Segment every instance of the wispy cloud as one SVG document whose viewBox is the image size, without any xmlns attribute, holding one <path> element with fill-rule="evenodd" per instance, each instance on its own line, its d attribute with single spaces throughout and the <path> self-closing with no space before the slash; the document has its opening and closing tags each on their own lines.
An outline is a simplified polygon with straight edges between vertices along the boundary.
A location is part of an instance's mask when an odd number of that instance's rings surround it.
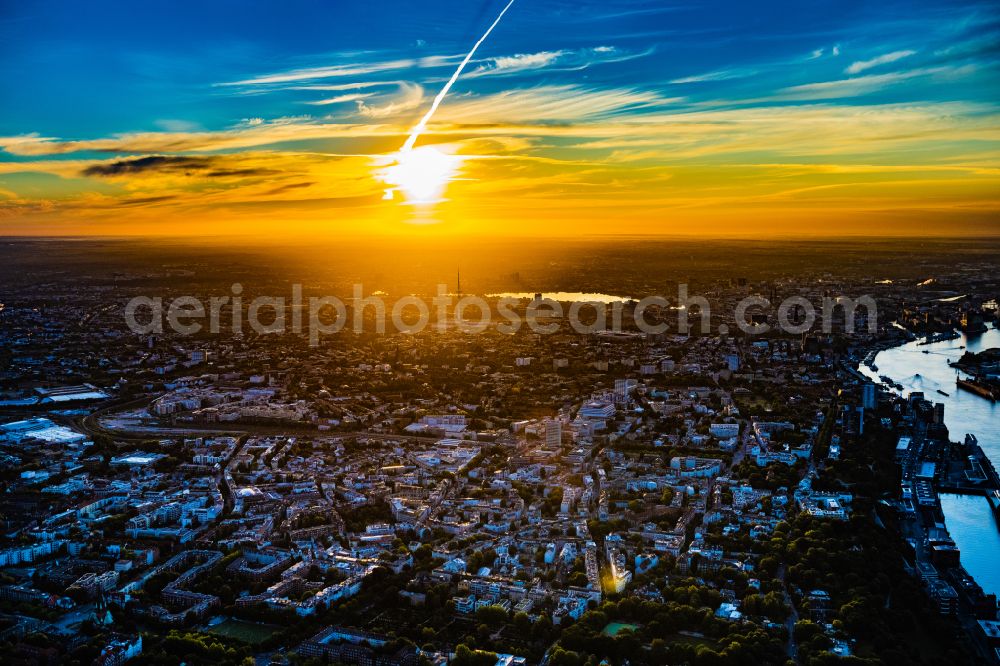
<svg viewBox="0 0 1000 666">
<path fill-rule="evenodd" d="M 200 170 L 208 166 L 210 159 L 206 157 L 182 156 L 170 156 L 156 155 L 96 164 L 86 167 L 81 173 L 86 176 L 106 176 L 129 175 L 152 171 L 182 171 L 195 169 Z"/>
<path fill-rule="evenodd" d="M 958 59 L 976 57 L 982 57 L 993 59 L 1000 55 L 1000 31 L 994 30 L 981 35 L 973 35 L 935 50 L 934 56 L 947 59 Z"/>
<path fill-rule="evenodd" d="M 528 54 L 518 54 L 493 58 L 470 72 L 467 76 L 494 74 L 498 75 L 519 73 L 527 70 L 542 69 L 554 63 L 560 58 L 567 54 L 567 51 L 546 51 Z"/>
<path fill-rule="evenodd" d="M 726 69 L 671 80 L 670 84 L 686 84 L 729 80 L 734 79 L 746 78 L 757 74 L 756 70 L 746 69 Z"/>
<path fill-rule="evenodd" d="M 868 60 L 854 62 L 844 70 L 846 74 L 854 75 L 878 66 L 895 62 L 907 58 L 916 54 L 915 50 L 899 50 L 878 56 Z"/>
<path fill-rule="evenodd" d="M 306 104 L 319 106 L 332 105 L 353 102 L 357 102 L 371 97 L 375 95 L 375 93 L 349 93 L 347 94 L 339 95 L 332 97 L 319 100 L 305 101 Z"/>
<path fill-rule="evenodd" d="M 836 57 L 840 55 L 840 47 L 838 43 L 828 49 L 825 47 L 818 48 L 812 51 L 806 59 L 809 60 L 815 60 L 823 57 L 828 54 L 831 57 Z"/>
<path fill-rule="evenodd" d="M 568 50 L 560 50 L 499 56 L 481 60 L 476 68 L 462 76 L 465 78 L 474 78 L 486 76 L 504 76 L 522 74 L 533 71 L 569 72 L 585 69 L 592 66 L 621 63 L 649 56 L 656 51 L 652 47 L 637 51 L 624 49 L 614 46 L 602 45 L 597 47 Z"/>
<path fill-rule="evenodd" d="M 361 64 L 339 65 L 305 68 L 259 76 L 241 80 L 218 84 L 222 86 L 252 86 L 278 84 L 332 78 L 363 76 L 406 69 L 417 66 L 418 61 L 413 59 L 399 59 L 386 61 Z"/>
<path fill-rule="evenodd" d="M 289 119 L 258 123 L 247 123 L 234 128 L 212 132 L 147 132 L 120 134 L 104 138 L 77 140 L 65 140 L 35 135 L 0 137 L 0 148 L 13 155 L 26 156 L 61 155 L 83 152 L 118 153 L 164 153 L 194 151 L 216 151 L 252 148 L 290 141 L 303 141 L 313 139 L 325 139 L 394 136 L 401 132 L 400 128 L 368 123 L 340 123 L 320 122 L 309 119 Z"/>
<path fill-rule="evenodd" d="M 416 83 L 399 82 L 399 93 L 392 100 L 379 104 L 370 104 L 363 100 L 357 100 L 358 111 L 363 115 L 369 118 L 380 119 L 388 118 L 404 112 L 411 111 L 420 107 L 424 98 L 424 88 Z"/>
<path fill-rule="evenodd" d="M 599 88 L 577 85 L 546 85 L 514 90 L 504 90 L 491 94 L 454 98 L 438 116 L 439 122 L 466 125 L 537 122 L 569 122 L 592 121 L 621 113 L 645 111 L 669 106 L 679 102 L 684 98 L 664 96 L 654 91 L 629 88 Z"/>
<path fill-rule="evenodd" d="M 281 173 L 272 169 L 243 165 L 238 167 L 226 166 L 226 161 L 233 159 L 219 156 L 150 155 L 142 157 L 100 162 L 89 165 L 81 171 L 81 175 L 104 177 L 132 177 L 145 174 L 174 174 L 210 178 L 242 178 L 271 176 Z"/>
<path fill-rule="evenodd" d="M 885 86 L 906 76 L 928 75 L 926 70 L 904 74 L 879 75 L 797 86 L 768 102 L 758 101 L 754 106 L 727 108 L 727 102 L 693 104 L 682 98 L 665 97 L 654 91 L 625 88 L 612 89 L 574 85 L 537 87 L 455 97 L 428 130 L 428 136 L 497 141 L 541 155 L 559 154 L 556 144 L 591 150 L 659 149 L 667 160 L 759 152 L 802 154 L 869 154 L 876 142 L 915 145 L 947 145 L 951 142 L 983 140 L 996 131 L 998 114 L 991 106 L 960 104 L 847 105 L 837 104 L 782 105 L 787 99 L 818 100 L 837 98 Z M 87 174 L 104 176 L 208 169 L 206 164 L 196 160 L 206 153 L 251 149 L 288 152 L 281 144 L 308 146 L 310 141 L 321 141 L 328 151 L 329 141 L 366 139 L 372 146 L 391 144 L 409 128 L 405 122 L 338 123 L 304 117 L 237 126 L 221 132 L 140 133 L 85 140 L 64 140 L 34 135 L 0 138 L 0 145 L 9 153 L 25 157 L 94 152 L 152 155 L 149 161 L 132 162 L 132 157 L 121 157 Z M 88 165 L 62 160 L 0 163 L 0 171 L 10 173 L 37 170 L 65 175 L 80 174 Z M 225 169 L 235 171 L 253 166 L 228 164 Z M 832 145 L 827 138 L 832 134 L 843 138 Z"/>
<path fill-rule="evenodd" d="M 977 69 L 972 64 L 960 67 L 946 66 L 916 69 L 882 74 L 871 74 L 858 77 L 797 85 L 784 88 L 771 99 L 787 99 L 812 100 L 856 97 L 871 94 L 916 78 L 931 77 L 939 77 L 954 79 L 973 72 Z"/>
<path fill-rule="evenodd" d="M 712 211 L 774 206 L 780 212 L 783 200 L 829 213 L 871 207 L 916 211 L 929 204 L 993 210 L 999 170 L 990 152 L 955 152 L 948 141 L 974 146 L 996 133 L 997 113 L 992 106 L 949 103 L 879 105 L 813 104 L 698 110 L 692 105 L 678 107 L 650 91 L 616 89 L 611 108 L 600 102 L 599 88 L 540 86 L 526 90 L 455 98 L 454 117 L 445 113 L 430 133 L 470 157 L 462 179 L 452 184 L 451 194 L 465 206 L 496 206 L 512 200 L 564 213 L 572 207 L 583 211 L 606 205 L 640 211 L 649 206 Z M 301 141 L 322 136 L 335 138 L 363 130 L 301 118 L 260 126 L 240 125 L 223 136 L 201 133 L 173 135 L 174 145 L 187 150 L 226 150 L 217 154 L 152 154 L 106 159 L 57 159 L 0 163 L 0 173 L 49 173 L 62 179 L 77 195 L 41 201 L 12 186 L 7 199 L 0 199 L 0 216 L 73 214 L 78 219 L 112 220 L 117 211 L 152 222 L 175 212 L 229 215 L 238 210 L 327 217 L 331 208 L 365 209 L 379 205 L 380 185 L 370 176 L 373 155 L 322 155 Z M 129 135 L 101 140 L 127 151 L 167 141 L 167 136 Z M 34 138 L 54 155 L 112 145 Z M 292 151 L 286 146 L 231 152 L 230 146 L 280 138 L 303 148 Z M 372 125 L 365 130 L 376 144 L 380 133 L 399 132 L 398 127 Z M 612 110 L 636 106 L 643 112 L 624 116 Z M 720 168 L 732 177 L 719 179 Z"/>
<path fill-rule="evenodd" d="M 386 81 L 355 81 L 346 83 L 332 84 L 309 84 L 293 85 L 287 86 L 287 90 L 310 91 L 335 92 L 342 91 L 368 89 L 367 88 L 391 86 L 399 85 L 402 81 L 392 80 Z"/>
</svg>

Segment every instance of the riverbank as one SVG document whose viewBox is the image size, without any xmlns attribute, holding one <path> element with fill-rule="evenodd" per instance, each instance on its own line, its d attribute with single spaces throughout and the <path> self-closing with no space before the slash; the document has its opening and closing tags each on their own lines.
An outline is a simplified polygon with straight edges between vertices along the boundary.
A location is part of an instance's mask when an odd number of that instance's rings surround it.
<svg viewBox="0 0 1000 666">
<path fill-rule="evenodd" d="M 922 345 L 916 340 L 892 346 L 881 346 L 876 355 L 858 366 L 858 371 L 867 378 L 902 396 L 921 391 L 926 399 L 944 405 L 944 420 L 952 440 L 961 440 L 966 433 L 974 434 L 987 459 L 995 466 L 1000 460 L 1000 405 L 975 393 L 956 390 L 956 369 L 951 365 L 967 354 L 1000 347 L 1000 330 L 992 328 L 979 335 L 961 335 L 956 338 Z M 946 526 L 957 526 L 952 536 L 961 552 L 963 565 L 987 593 L 1000 594 L 1000 583 L 995 564 L 1000 558 L 1000 532 L 987 500 L 980 496 L 970 496 L 970 501 L 941 501 Z M 884 376 L 890 381 L 883 381 L 880 376 Z"/>
</svg>

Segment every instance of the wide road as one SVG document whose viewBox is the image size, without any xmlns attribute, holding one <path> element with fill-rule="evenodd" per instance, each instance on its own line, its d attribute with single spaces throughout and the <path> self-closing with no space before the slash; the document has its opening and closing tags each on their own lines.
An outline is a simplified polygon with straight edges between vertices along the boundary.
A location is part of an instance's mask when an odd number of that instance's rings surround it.
<svg viewBox="0 0 1000 666">
<path fill-rule="evenodd" d="M 797 664 L 797 646 L 794 635 L 794 627 L 799 618 L 797 610 L 787 588 L 785 565 L 782 564 L 777 571 L 777 576 L 782 584 L 784 598 L 786 603 L 790 609 L 790 614 L 785 623 L 788 634 L 788 642 L 786 646 L 786 650 L 788 658 Z"/>
</svg>

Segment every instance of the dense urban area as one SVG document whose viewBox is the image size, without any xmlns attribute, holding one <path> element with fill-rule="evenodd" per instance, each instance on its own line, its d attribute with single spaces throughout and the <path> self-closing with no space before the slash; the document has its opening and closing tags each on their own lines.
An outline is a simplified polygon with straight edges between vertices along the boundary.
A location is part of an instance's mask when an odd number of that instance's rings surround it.
<svg viewBox="0 0 1000 666">
<path fill-rule="evenodd" d="M 666 273 L 645 269 L 659 259 L 621 246 L 597 256 L 551 254 L 482 278 L 468 258 L 438 267 L 455 294 L 525 291 L 519 311 L 559 290 L 621 294 L 622 329 L 580 334 L 563 317 L 549 317 L 556 333 L 463 332 L 451 312 L 420 333 L 343 330 L 311 346 L 303 333 L 135 333 L 126 326 L 122 308 L 136 295 L 232 295 L 231 256 L 180 263 L 156 254 L 145 261 L 118 261 L 128 250 L 107 250 L 107 264 L 84 262 L 72 243 L 50 244 L 64 262 L 46 273 L 11 258 L 0 291 L 0 652 L 7 664 L 439 664 L 505 666 L 524 664 L 998 664 L 998 602 L 969 575 L 940 510 L 939 491 L 984 494 L 1000 512 L 997 474 L 972 433 L 948 431 L 937 395 L 903 391 L 873 367 L 876 352 L 904 343 L 980 334 L 997 326 L 999 279 L 992 249 L 921 263 L 916 250 L 885 249 L 885 261 L 862 261 L 838 246 L 797 248 L 794 261 L 733 244 L 689 259 L 684 249 Z M 766 305 L 740 314 L 762 332 L 747 333 L 737 324 L 736 304 L 752 295 L 776 304 L 794 295 L 819 305 L 825 297 L 871 295 L 879 309 L 831 307 L 830 331 L 783 332 Z M 1000 359 L 996 351 L 963 356 L 964 389 L 995 400 Z M 393 276 L 366 280 L 365 293 L 434 293 L 424 285 Z M 288 283 L 251 266 L 242 279 L 247 293 L 286 293 Z M 643 314 L 665 331 L 641 332 L 634 323 L 635 297 L 664 294 L 670 304 Z M 710 317 L 678 300 L 676 283 L 684 280 L 711 305 Z M 305 282 L 317 293 L 344 285 Z M 4 255 L 17 256 L 25 241 L 4 246 Z"/>
</svg>

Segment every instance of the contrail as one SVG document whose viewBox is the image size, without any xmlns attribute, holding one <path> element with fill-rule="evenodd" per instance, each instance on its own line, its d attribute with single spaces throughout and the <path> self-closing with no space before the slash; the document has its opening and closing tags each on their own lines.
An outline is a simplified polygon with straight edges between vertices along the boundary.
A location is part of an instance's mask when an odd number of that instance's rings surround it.
<svg viewBox="0 0 1000 666">
<path fill-rule="evenodd" d="M 425 130 L 428 123 L 447 94 L 479 47 L 487 38 L 516 0 L 510 0 L 507 4 L 465 57 L 451 77 L 436 96 L 427 112 L 412 130 L 400 152 L 406 152 L 410 151 L 421 133 Z"/>
</svg>

